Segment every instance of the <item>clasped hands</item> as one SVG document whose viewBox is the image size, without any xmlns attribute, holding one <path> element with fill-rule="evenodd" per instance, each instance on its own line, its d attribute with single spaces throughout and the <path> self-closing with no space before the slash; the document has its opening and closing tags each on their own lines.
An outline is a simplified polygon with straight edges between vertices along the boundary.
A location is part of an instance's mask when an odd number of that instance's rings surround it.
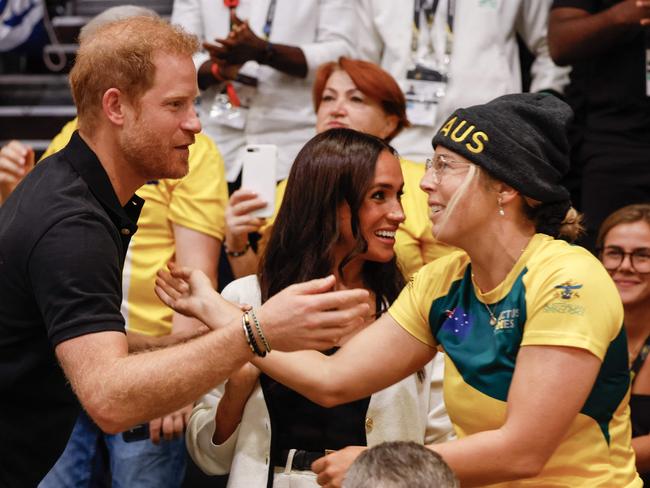
<svg viewBox="0 0 650 488">
<path fill-rule="evenodd" d="M 231 23 L 232 27 L 227 37 L 215 39 L 216 44 L 207 42 L 203 42 L 203 47 L 207 50 L 210 55 L 211 60 L 219 66 L 219 74 L 225 79 L 230 80 L 235 79 L 242 65 L 246 62 L 252 60 L 260 60 L 263 56 L 265 52 L 267 44 L 264 40 L 257 36 L 250 28 L 248 21 L 243 21 L 237 17 L 233 10 L 231 13 Z"/>
<path fill-rule="evenodd" d="M 257 311 L 257 316 L 272 347 L 281 351 L 293 351 L 306 349 L 325 350 L 337 345 L 341 337 L 351 333 L 364 325 L 364 320 L 369 313 L 368 292 L 362 289 L 340 290 L 333 291 L 336 282 L 334 276 L 327 277 L 289 286 L 266 301 Z M 240 326 L 242 312 L 240 307 L 227 301 L 213 289 L 211 282 L 201 271 L 177 266 L 169 262 L 169 271 L 159 270 L 154 289 L 161 300 L 178 313 L 197 318 L 213 330 L 228 326 Z"/>
</svg>

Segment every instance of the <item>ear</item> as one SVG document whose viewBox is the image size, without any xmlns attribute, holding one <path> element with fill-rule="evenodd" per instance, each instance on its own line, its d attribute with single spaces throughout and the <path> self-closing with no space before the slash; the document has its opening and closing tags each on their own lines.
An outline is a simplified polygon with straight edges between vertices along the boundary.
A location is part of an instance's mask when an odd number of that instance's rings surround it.
<svg viewBox="0 0 650 488">
<path fill-rule="evenodd" d="M 381 138 L 385 139 L 389 136 L 394 133 L 394 132 L 397 127 L 399 120 L 398 115 L 391 114 L 386 116 L 386 121 L 384 127 L 382 131 Z"/>
<path fill-rule="evenodd" d="M 502 204 L 507 204 L 514 200 L 518 196 L 520 195 L 519 192 L 507 184 L 499 181 L 495 182 L 495 190 Z"/>
<path fill-rule="evenodd" d="M 102 98 L 102 110 L 104 114 L 109 120 L 109 121 L 115 125 L 121 126 L 124 124 L 125 114 L 125 105 L 126 101 L 124 96 L 118 88 L 109 88 L 104 94 Z"/>
</svg>

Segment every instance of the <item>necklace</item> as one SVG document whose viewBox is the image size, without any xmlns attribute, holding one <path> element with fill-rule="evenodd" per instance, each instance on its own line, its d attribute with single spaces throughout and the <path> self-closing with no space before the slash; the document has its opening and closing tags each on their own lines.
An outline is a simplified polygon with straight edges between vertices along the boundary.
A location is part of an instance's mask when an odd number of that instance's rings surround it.
<svg viewBox="0 0 650 488">
<path fill-rule="evenodd" d="M 648 342 L 648 338 L 644 339 L 646 340 L 639 341 L 633 346 L 630 344 L 628 348 L 629 350 L 628 354 L 629 356 L 629 363 L 633 363 L 637 357 L 641 352 L 643 348 L 646 344 Z"/>
<path fill-rule="evenodd" d="M 495 315 L 486 303 L 483 302 L 484 305 L 490 316 L 490 320 L 489 322 L 492 327 L 494 327 L 497 325 L 498 321 Z"/>
<path fill-rule="evenodd" d="M 490 308 L 487 303 L 483 302 L 482 302 L 486 309 L 490 317 L 490 318 L 489 322 L 492 327 L 496 326 L 498 322 L 497 318 Z M 527 249 L 527 245 L 521 249 L 518 256 L 515 260 L 515 264 L 518 261 L 526 250 Z M 476 281 L 474 273 L 473 274 L 473 270 L 471 274 L 473 280 Z"/>
</svg>

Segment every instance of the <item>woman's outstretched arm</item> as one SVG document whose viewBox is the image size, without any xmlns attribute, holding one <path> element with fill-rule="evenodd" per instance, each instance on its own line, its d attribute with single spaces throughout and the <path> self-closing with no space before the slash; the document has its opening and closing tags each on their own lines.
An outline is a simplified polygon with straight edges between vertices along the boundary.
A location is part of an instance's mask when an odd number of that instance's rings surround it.
<svg viewBox="0 0 650 488">
<path fill-rule="evenodd" d="M 273 352 L 263 359 L 257 358 L 253 361 L 261 370 L 278 381 L 320 405 L 330 407 L 368 396 L 395 383 L 420 369 L 433 358 L 436 350 L 415 338 L 398 324 L 389 314 L 385 314 L 376 321 L 355 335 L 332 356 L 327 356 L 315 351 L 302 351 L 289 353 Z"/>
</svg>

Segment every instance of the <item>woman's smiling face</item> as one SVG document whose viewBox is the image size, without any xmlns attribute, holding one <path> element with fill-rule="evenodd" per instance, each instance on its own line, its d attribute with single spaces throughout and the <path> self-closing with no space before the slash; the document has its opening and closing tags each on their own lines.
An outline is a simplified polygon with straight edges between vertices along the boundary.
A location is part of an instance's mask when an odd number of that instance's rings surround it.
<svg viewBox="0 0 650 488">
<path fill-rule="evenodd" d="M 650 273 L 644 271 L 650 268 L 650 225 L 643 220 L 631 223 L 621 223 L 609 230 L 604 239 L 601 259 L 608 270 L 619 291 L 624 306 L 646 303 L 650 300 Z M 612 270 L 613 266 L 622 257 L 620 265 Z M 634 264 L 629 253 L 634 253 Z"/>
</svg>

